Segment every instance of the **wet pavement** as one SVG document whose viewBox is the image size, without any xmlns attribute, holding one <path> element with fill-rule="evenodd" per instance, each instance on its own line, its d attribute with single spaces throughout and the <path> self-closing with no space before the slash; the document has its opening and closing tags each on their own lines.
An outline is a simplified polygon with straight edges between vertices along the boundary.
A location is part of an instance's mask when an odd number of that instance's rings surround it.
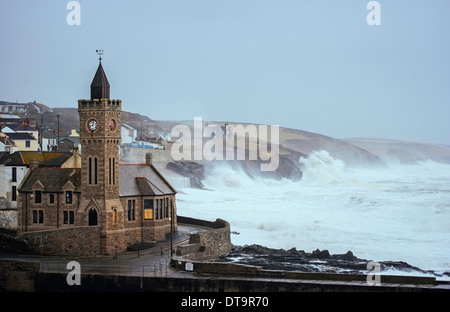
<svg viewBox="0 0 450 312">
<path fill-rule="evenodd" d="M 18 254 L 0 254 L 0 259 L 8 259 L 15 260 L 39 262 L 40 266 L 42 272 L 67 273 L 71 271 L 73 267 L 68 263 L 75 260 L 80 264 L 81 274 L 102 274 L 117 275 L 144 276 L 155 276 L 159 277 L 166 276 L 175 276 L 180 277 L 180 272 L 172 269 L 170 266 L 170 236 L 167 235 L 166 241 L 148 244 L 145 249 L 128 251 L 111 256 L 81 257 L 59 256 L 22 255 Z M 173 239 L 174 250 L 179 245 L 187 244 L 191 234 L 203 231 L 205 230 L 201 228 L 179 224 L 178 231 L 174 232 Z"/>
</svg>

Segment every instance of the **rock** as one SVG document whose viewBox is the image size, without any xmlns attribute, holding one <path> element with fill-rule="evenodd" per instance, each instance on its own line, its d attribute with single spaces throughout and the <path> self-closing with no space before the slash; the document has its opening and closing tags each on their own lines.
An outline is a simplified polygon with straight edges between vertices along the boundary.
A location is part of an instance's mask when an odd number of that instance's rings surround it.
<svg viewBox="0 0 450 312">
<path fill-rule="evenodd" d="M 166 168 L 184 176 L 190 178 L 191 187 L 203 189 L 203 185 L 202 181 L 205 177 L 204 166 L 196 162 L 186 161 L 177 161 L 175 162 L 169 162 L 166 166 Z"/>
<path fill-rule="evenodd" d="M 331 257 L 328 250 L 325 250 L 321 251 L 318 249 L 316 249 L 316 250 L 312 252 L 312 258 L 323 260 L 321 259 L 330 259 Z"/>
<path fill-rule="evenodd" d="M 357 258 L 350 250 L 343 254 L 336 254 L 330 255 L 328 250 L 322 250 L 317 249 L 310 253 L 306 253 L 302 250 L 296 250 L 296 248 L 292 248 L 288 250 L 280 249 L 274 249 L 259 245 L 254 244 L 252 245 L 239 246 L 233 245 L 232 250 L 227 256 L 221 257 L 219 261 L 226 262 L 231 261 L 244 264 L 258 266 L 268 270 L 279 270 L 303 272 L 349 273 L 358 274 L 367 274 L 367 264 L 369 260 Z M 399 271 L 432 274 L 436 276 L 450 276 L 450 272 L 446 272 L 442 274 L 438 274 L 433 271 L 425 271 L 401 261 L 380 261 L 382 271 L 394 269 Z"/>
<path fill-rule="evenodd" d="M 346 254 L 337 254 L 332 256 L 333 259 L 349 261 L 356 261 L 358 258 L 354 256 L 352 252 L 348 250 Z"/>
<path fill-rule="evenodd" d="M 246 172 L 249 176 L 254 177 L 259 177 L 273 179 L 278 180 L 285 179 L 289 179 L 293 181 L 297 181 L 301 180 L 303 174 L 298 164 L 288 157 L 284 155 L 279 155 L 279 161 L 278 168 L 273 171 L 261 171 L 261 164 L 265 163 L 259 159 L 257 160 L 250 160 L 234 161 L 239 163 L 244 172 Z"/>
</svg>

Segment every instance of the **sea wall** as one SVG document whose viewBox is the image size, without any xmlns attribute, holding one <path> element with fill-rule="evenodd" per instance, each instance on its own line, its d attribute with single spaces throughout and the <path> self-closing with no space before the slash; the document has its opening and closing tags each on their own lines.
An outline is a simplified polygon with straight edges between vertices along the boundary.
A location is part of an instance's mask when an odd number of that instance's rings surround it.
<svg viewBox="0 0 450 312">
<path fill-rule="evenodd" d="M 325 279 L 321 280 L 305 280 L 258 278 L 243 275 L 235 278 L 231 276 L 210 276 L 198 274 L 182 277 L 149 277 L 139 276 L 95 274 L 80 274 L 80 285 L 69 285 L 67 281 L 70 270 L 65 273 L 59 273 L 39 272 L 39 263 L 10 260 L 0 260 L 0 292 L 101 292 L 195 292 L 301 292 L 365 292 L 369 291 L 390 292 L 448 291 L 448 288 L 432 285 L 396 284 L 383 283 L 377 286 L 371 286 L 366 283 L 342 281 Z"/>
<path fill-rule="evenodd" d="M 230 224 L 226 221 L 222 219 L 217 219 L 214 222 L 191 218 L 187 217 L 177 216 L 177 224 L 187 224 L 202 227 L 206 229 L 205 231 L 195 233 L 190 236 L 189 244 L 177 247 L 176 255 L 184 258 L 185 259 L 205 261 L 214 260 L 223 255 L 227 255 L 231 250 L 232 246 L 231 241 Z"/>
<path fill-rule="evenodd" d="M 172 265 L 175 269 L 182 270 L 186 269 L 186 263 L 190 263 L 191 271 L 199 274 L 218 275 L 225 277 L 227 276 L 232 277 L 274 279 L 321 281 L 352 282 L 363 283 L 367 282 L 367 274 L 335 273 L 301 272 L 277 270 L 266 270 L 261 267 L 243 264 L 231 263 L 209 262 L 203 262 L 180 259 L 172 261 Z M 434 277 L 399 275 L 381 275 L 380 278 L 381 283 L 386 284 L 430 285 L 436 285 L 437 281 Z"/>
<path fill-rule="evenodd" d="M 349 283 L 332 281 L 328 282 L 320 281 L 308 281 L 267 279 L 206 277 L 147 277 L 108 275 L 99 275 L 93 274 L 81 275 L 81 285 L 68 286 L 66 279 L 67 274 L 53 273 L 41 273 L 36 275 L 35 286 L 35 291 L 44 292 L 65 292 L 69 291 L 76 292 L 168 292 L 365 292 L 369 291 L 386 292 L 402 292 L 437 291 L 430 286 L 426 286 L 391 284 L 386 284 L 378 286 L 370 286 L 365 283 Z"/>
</svg>

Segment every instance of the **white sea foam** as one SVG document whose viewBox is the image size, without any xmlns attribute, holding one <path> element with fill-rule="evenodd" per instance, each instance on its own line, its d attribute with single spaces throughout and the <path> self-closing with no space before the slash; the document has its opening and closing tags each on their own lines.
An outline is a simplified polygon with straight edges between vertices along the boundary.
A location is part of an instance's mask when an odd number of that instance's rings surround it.
<svg viewBox="0 0 450 312">
<path fill-rule="evenodd" d="M 360 169 L 347 168 L 342 161 L 331 157 L 326 151 L 318 151 L 299 161 L 304 165 L 304 176 L 301 181 L 295 182 L 288 180 L 279 181 L 250 177 L 240 170 L 231 168 L 226 162 L 215 167 L 208 175 L 203 184 L 212 191 L 185 188 L 178 196 L 178 214 L 212 220 L 220 217 L 230 222 L 232 230 L 241 234 L 232 236 L 232 242 L 238 245 L 259 244 L 274 248 L 295 248 L 310 251 L 317 249 L 327 249 L 332 253 L 344 253 L 350 250 L 358 257 L 377 261 L 391 260 L 403 261 L 426 270 L 450 271 L 450 165 L 440 164 L 430 161 L 422 162 L 415 165 L 393 165 L 386 168 Z"/>
</svg>

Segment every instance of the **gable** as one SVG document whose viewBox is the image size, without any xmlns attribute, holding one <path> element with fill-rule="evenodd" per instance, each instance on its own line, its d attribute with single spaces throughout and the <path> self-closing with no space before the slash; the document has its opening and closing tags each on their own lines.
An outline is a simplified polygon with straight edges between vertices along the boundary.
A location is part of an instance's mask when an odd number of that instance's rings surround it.
<svg viewBox="0 0 450 312">
<path fill-rule="evenodd" d="M 44 186 L 38 179 L 34 184 L 33 182 L 32 189 L 33 190 L 44 190 Z"/>
</svg>

